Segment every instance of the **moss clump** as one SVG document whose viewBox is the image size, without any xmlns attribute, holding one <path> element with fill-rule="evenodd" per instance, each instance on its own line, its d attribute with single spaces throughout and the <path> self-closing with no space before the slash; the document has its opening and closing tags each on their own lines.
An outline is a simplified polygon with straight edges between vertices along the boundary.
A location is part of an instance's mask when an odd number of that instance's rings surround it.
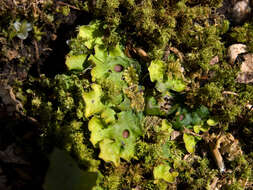
<svg viewBox="0 0 253 190">
<path fill-rule="evenodd" d="M 27 110 L 27 114 L 37 119 L 41 125 L 43 132 L 42 145 L 44 150 L 48 150 L 52 148 L 51 143 L 66 150 L 76 158 L 80 164 L 86 167 L 90 167 L 90 170 L 95 171 L 99 162 L 93 158 L 94 151 L 90 149 L 91 145 L 87 138 L 87 132 L 83 129 L 87 120 L 83 117 L 85 109 L 85 104 L 82 95 L 85 91 L 89 89 L 89 83 L 86 79 L 82 79 L 80 75 L 66 75 L 58 75 L 53 79 L 49 79 L 43 76 L 39 79 L 31 78 L 25 85 L 25 91 L 22 92 L 27 102 L 25 108 Z"/>
<path fill-rule="evenodd" d="M 253 43 L 252 39 L 253 35 L 253 27 L 252 22 L 250 23 L 246 22 L 243 26 L 237 26 L 232 29 L 229 35 L 230 37 L 230 41 L 236 43 L 242 43 L 246 45 L 247 45 L 247 49 L 250 53 L 251 52 L 253 51 Z"/>
</svg>

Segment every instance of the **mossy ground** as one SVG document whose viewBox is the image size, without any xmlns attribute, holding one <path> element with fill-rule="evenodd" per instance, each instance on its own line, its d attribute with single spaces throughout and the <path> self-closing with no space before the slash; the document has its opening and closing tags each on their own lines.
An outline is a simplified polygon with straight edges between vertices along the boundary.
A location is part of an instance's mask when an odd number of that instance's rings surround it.
<svg viewBox="0 0 253 190">
<path fill-rule="evenodd" d="M 42 163 L 47 169 L 48 163 L 48 155 L 54 146 L 67 150 L 78 163 L 82 169 L 99 170 L 102 174 L 98 182 L 97 189 L 211 189 L 217 178 L 217 187 L 224 189 L 251 189 L 252 182 L 253 154 L 253 112 L 247 108 L 246 104 L 253 104 L 253 84 L 240 84 L 235 81 L 240 67 L 240 60 L 233 64 L 229 63 L 227 55 L 228 46 L 235 43 L 244 43 L 247 47 L 248 52 L 253 53 L 253 21 L 251 17 L 239 24 L 233 22 L 228 10 L 228 1 L 216 0 L 195 1 L 191 0 L 172 0 L 168 1 L 158 0 L 96 0 L 82 1 L 74 0 L 58 1 L 48 0 L 42 1 L 22 0 L 10 1 L 0 1 L 0 82 L 1 90 L 8 86 L 14 89 L 15 96 L 24 106 L 22 112 L 15 110 L 11 112 L 0 98 L 0 112 L 1 126 L 0 143 L 0 151 L 4 150 L 12 144 L 19 144 L 24 155 L 19 157 L 25 158 L 30 164 L 32 169 L 22 165 L 1 161 L 1 170 L 8 186 L 12 189 L 26 189 L 30 187 L 41 190 L 46 169 L 40 170 L 38 166 Z M 113 47 L 118 43 L 124 45 L 125 53 L 140 63 L 142 72 L 138 75 L 140 85 L 145 87 L 145 96 L 151 95 L 157 98 L 159 104 L 167 105 L 160 92 L 151 90 L 156 88 L 147 75 L 151 60 L 162 60 L 168 64 L 172 62 L 178 61 L 184 69 L 184 76 L 187 83 L 187 89 L 182 93 L 176 93 L 181 106 L 187 107 L 188 112 L 193 113 L 202 105 L 208 108 L 211 117 L 219 123 L 209 131 L 209 135 L 230 134 L 240 141 L 235 150 L 242 151 L 241 156 L 236 154 L 235 159 L 229 159 L 228 152 L 223 156 L 227 172 L 221 174 L 209 149 L 210 144 L 204 138 L 198 143 L 193 154 L 188 154 L 181 137 L 169 141 L 170 135 L 156 128 L 161 123 L 162 119 L 166 119 L 170 122 L 175 122 L 176 116 L 166 116 L 167 107 L 163 106 L 162 113 L 157 116 L 146 115 L 143 135 L 136 143 L 136 153 L 135 158 L 129 162 L 124 161 L 117 167 L 98 158 L 99 149 L 93 147 L 89 140 L 88 119 L 82 117 L 85 107 L 85 102 L 81 99 L 82 93 L 90 90 L 91 77 L 89 72 L 69 72 L 65 66 L 65 57 L 71 50 L 78 54 L 86 49 L 79 46 L 81 42 L 73 40 L 76 36 L 76 28 L 81 25 L 87 24 L 96 19 L 101 20 L 103 27 L 103 43 L 108 47 Z M 162 179 L 154 181 L 153 172 L 154 168 L 166 163 L 179 175 L 172 184 Z M 26 39 L 21 39 L 17 36 L 21 32 L 14 28 L 14 22 L 25 23 L 31 23 L 32 27 Z M 168 72 L 178 73 L 177 64 L 168 66 Z M 209 62 L 218 55 L 218 62 L 212 66 Z M 133 92 L 127 91 L 128 96 L 133 98 Z M 144 108 L 134 103 L 138 109 Z M 223 92 L 234 92 L 229 95 Z"/>
</svg>

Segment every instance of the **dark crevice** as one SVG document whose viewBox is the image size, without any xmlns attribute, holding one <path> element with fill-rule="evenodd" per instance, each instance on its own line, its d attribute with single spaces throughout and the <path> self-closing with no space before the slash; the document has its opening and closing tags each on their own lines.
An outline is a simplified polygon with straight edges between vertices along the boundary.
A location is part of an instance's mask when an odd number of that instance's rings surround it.
<svg viewBox="0 0 253 190">
<path fill-rule="evenodd" d="M 35 76 L 40 74 L 44 74 L 48 77 L 53 77 L 57 74 L 60 74 L 66 71 L 65 61 L 65 57 L 70 50 L 66 40 L 68 40 L 75 37 L 76 35 L 76 29 L 78 26 L 88 24 L 92 19 L 92 15 L 91 15 L 86 12 L 82 12 L 74 18 L 73 17 L 72 22 L 67 23 L 60 26 L 57 32 L 57 38 L 52 44 L 50 47 L 53 50 L 49 56 L 44 60 L 43 59 L 43 63 L 38 64 L 34 64 L 32 68 L 30 69 L 29 74 Z"/>
</svg>

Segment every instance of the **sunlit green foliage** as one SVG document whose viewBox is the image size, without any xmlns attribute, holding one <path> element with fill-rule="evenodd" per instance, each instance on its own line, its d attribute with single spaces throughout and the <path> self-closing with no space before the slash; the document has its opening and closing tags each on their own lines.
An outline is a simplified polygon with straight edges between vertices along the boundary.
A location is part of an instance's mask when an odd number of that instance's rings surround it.
<svg viewBox="0 0 253 190">
<path fill-rule="evenodd" d="M 130 112 L 120 112 L 117 116 L 118 120 L 107 126 L 103 125 L 103 121 L 98 118 L 94 117 L 89 121 L 89 129 L 91 132 L 91 136 L 90 140 L 94 146 L 98 143 L 101 151 L 99 157 L 106 161 L 112 161 L 117 167 L 120 163 L 120 157 L 130 162 L 130 159 L 134 157 L 135 149 L 135 144 L 142 131 L 140 127 L 141 117 L 134 114 Z"/>
<path fill-rule="evenodd" d="M 93 171 L 100 170 L 101 174 L 95 189 L 153 189 L 172 189 L 175 182 L 187 189 L 210 189 L 213 178 L 218 176 L 218 170 L 209 152 L 213 150 L 206 140 L 210 131 L 224 131 L 239 124 L 238 119 L 245 115 L 249 118 L 253 115 L 245 106 L 253 101 L 253 90 L 251 86 L 237 83 L 235 79 L 239 69 L 238 65 L 230 65 L 226 59 L 226 47 L 222 38 L 229 28 L 229 22 L 211 11 L 210 6 L 219 6 L 222 1 L 216 0 L 212 1 L 207 0 L 200 3 L 193 1 L 173 1 L 132 0 L 118 1 L 102 0 L 86 3 L 84 9 L 92 12 L 93 16 L 105 19 L 92 21 L 87 25 L 79 26 L 77 38 L 69 40 L 70 51 L 66 57 L 66 63 L 69 74 L 58 75 L 52 79 L 44 77 L 40 79 L 32 79 L 26 84 L 24 93 L 27 97 L 26 108 L 28 114 L 36 118 L 43 124 L 44 143 L 50 139 L 44 146 L 54 144 L 68 151 L 82 165 Z M 252 176 L 248 162 L 243 155 L 232 161 L 226 160 L 226 166 L 237 169 L 230 174 L 226 174 L 229 179 L 237 182 L 233 186 L 228 184 L 228 188 L 242 187 L 240 179 L 247 179 Z M 245 43 L 250 46 L 251 25 L 246 24 L 238 28 L 234 27 L 230 32 L 230 36 L 236 41 Z M 142 46 L 148 54 L 148 59 L 144 60 L 134 54 L 126 56 L 124 52 L 125 46 L 133 47 Z M 214 64 L 209 63 L 216 55 L 219 61 Z M 229 91 L 235 93 L 225 94 Z"/>
<path fill-rule="evenodd" d="M 178 174 L 177 172 L 172 172 L 171 174 L 170 170 L 170 166 L 168 165 L 160 165 L 154 168 L 154 178 L 157 180 L 162 179 L 166 181 L 171 183 L 175 181 L 175 177 L 176 178 Z"/>
</svg>

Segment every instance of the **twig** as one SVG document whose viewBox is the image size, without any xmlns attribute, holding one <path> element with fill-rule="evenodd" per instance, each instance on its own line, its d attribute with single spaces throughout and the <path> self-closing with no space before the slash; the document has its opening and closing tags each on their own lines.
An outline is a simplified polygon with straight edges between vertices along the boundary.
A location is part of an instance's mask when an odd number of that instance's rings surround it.
<svg viewBox="0 0 253 190">
<path fill-rule="evenodd" d="M 35 48 L 35 55 L 37 62 L 37 71 L 40 76 L 40 65 L 41 61 L 39 59 L 39 51 L 38 44 L 36 40 L 33 40 Z"/>
<path fill-rule="evenodd" d="M 181 53 L 178 49 L 174 47 L 170 47 L 170 50 L 176 54 L 179 58 L 182 63 L 184 57 L 183 54 L 184 53 Z"/>
<path fill-rule="evenodd" d="M 45 48 L 41 50 L 45 51 L 52 51 L 52 49 L 50 48 Z"/>
<path fill-rule="evenodd" d="M 183 53 L 178 50 L 177 48 L 168 46 L 169 47 L 166 47 L 164 54 L 164 60 L 167 60 L 170 53 L 170 51 L 171 51 L 176 54 L 179 58 L 182 63 L 184 58 L 184 57 Z"/>
<path fill-rule="evenodd" d="M 219 179 L 218 177 L 214 177 L 213 181 L 210 186 L 210 188 L 211 190 L 215 190 L 217 183 Z"/>
<path fill-rule="evenodd" d="M 37 13 L 36 7 L 36 3 L 32 3 L 32 7 L 34 19 L 35 18 L 38 16 Z"/>
<path fill-rule="evenodd" d="M 193 135 L 194 136 L 201 137 L 202 139 L 203 135 L 198 134 L 186 128 L 185 127 L 183 132 L 189 134 Z"/>
<path fill-rule="evenodd" d="M 210 146 L 212 153 L 215 159 L 219 169 L 220 169 L 220 171 L 222 174 L 225 170 L 225 167 L 222 156 L 218 148 L 217 147 L 213 148 L 214 147 Z"/>
<path fill-rule="evenodd" d="M 57 4 L 62 5 L 68 6 L 73 9 L 77 10 L 81 10 L 79 8 L 69 4 L 61 1 L 57 1 Z"/>
<path fill-rule="evenodd" d="M 225 95 L 226 94 L 232 95 L 239 96 L 237 93 L 229 91 L 224 91 L 221 93 Z"/>
<path fill-rule="evenodd" d="M 13 73 L 0 73 L 0 76 L 11 75 L 16 75 L 18 73 L 15 72 Z"/>
<path fill-rule="evenodd" d="M 83 72 L 83 74 L 87 72 L 87 71 L 92 69 L 92 65 L 90 65 L 90 66 L 83 70 L 82 74 Z"/>
<path fill-rule="evenodd" d="M 209 145 L 209 147 L 212 153 L 218 167 L 221 173 L 225 172 L 226 168 L 225 170 L 225 165 L 223 159 L 223 158 L 219 150 L 220 149 L 220 145 L 224 140 L 224 135 L 223 137 L 220 133 L 217 137 L 217 138 L 214 139 L 214 137 L 206 136 L 205 135 L 204 139 Z M 217 139 L 215 143 L 214 140 L 216 139 Z"/>
<path fill-rule="evenodd" d="M 36 60 L 39 60 L 39 52 L 38 45 L 36 40 L 32 41 L 34 42 L 35 50 L 35 54 Z"/>
</svg>

